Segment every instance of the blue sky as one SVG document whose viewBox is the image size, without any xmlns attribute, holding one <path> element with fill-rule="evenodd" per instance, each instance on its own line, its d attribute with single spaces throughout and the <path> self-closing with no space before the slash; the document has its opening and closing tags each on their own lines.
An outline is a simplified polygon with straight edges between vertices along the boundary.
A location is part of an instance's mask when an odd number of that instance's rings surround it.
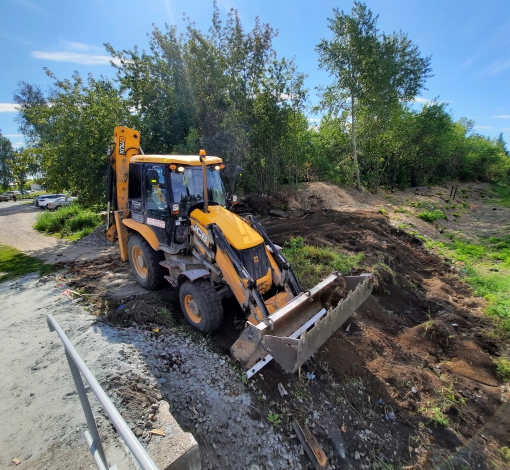
<svg viewBox="0 0 510 470">
<path fill-rule="evenodd" d="M 212 0 L 121 0 L 90 0 L 86 1 L 64 0 L 0 0 L 0 131 L 18 147 L 24 143 L 14 119 L 13 95 L 19 81 L 37 84 L 47 91 L 51 83 L 42 69 L 46 66 L 60 78 L 69 78 L 75 69 L 84 76 L 88 73 L 113 77 L 114 73 L 103 45 L 108 41 L 115 49 L 148 48 L 147 33 L 151 32 L 153 23 L 163 29 L 165 23 L 177 25 L 180 31 L 184 31 L 183 12 L 205 31 L 209 27 L 212 15 Z M 423 55 L 432 56 L 433 75 L 417 102 L 422 103 L 435 98 L 446 102 L 455 119 L 465 117 L 476 120 L 475 131 L 495 138 L 502 131 L 506 140 L 510 142 L 510 0 L 367 0 L 367 6 L 379 16 L 378 25 L 381 32 L 404 31 L 419 48 Z M 336 7 L 347 12 L 351 11 L 352 1 L 259 0 L 255 1 L 217 0 L 223 20 L 231 7 L 238 9 L 245 30 L 253 28 L 255 16 L 280 31 L 274 45 L 279 57 L 294 57 L 300 71 L 308 75 L 305 85 L 309 88 L 311 101 L 317 102 L 315 86 L 330 82 L 328 74 L 318 69 L 315 47 L 321 39 L 331 37 L 326 23 Z"/>
</svg>

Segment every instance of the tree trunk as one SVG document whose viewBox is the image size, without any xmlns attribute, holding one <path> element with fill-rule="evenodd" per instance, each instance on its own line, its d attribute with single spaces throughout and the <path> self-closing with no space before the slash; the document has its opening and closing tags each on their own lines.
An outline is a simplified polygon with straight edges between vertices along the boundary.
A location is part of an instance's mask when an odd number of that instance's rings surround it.
<svg viewBox="0 0 510 470">
<path fill-rule="evenodd" d="M 361 191 L 360 177 L 358 160 L 357 155 L 356 143 L 355 128 L 355 122 L 354 101 L 354 97 L 355 96 L 351 95 L 351 130 L 352 138 L 353 154 L 353 158 L 355 166 L 356 185 L 357 191 Z"/>
</svg>

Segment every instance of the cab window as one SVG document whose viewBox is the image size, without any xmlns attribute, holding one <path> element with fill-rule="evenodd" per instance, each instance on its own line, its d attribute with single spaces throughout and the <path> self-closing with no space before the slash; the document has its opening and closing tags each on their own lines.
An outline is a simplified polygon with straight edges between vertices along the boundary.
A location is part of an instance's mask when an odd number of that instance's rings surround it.
<svg viewBox="0 0 510 470">
<path fill-rule="evenodd" d="M 163 217 L 168 215 L 168 207 L 165 195 L 164 173 L 162 166 L 150 165 L 147 166 L 146 195 L 147 214 L 150 215 L 163 216 Z M 157 175 L 157 178 L 153 177 Z"/>
</svg>

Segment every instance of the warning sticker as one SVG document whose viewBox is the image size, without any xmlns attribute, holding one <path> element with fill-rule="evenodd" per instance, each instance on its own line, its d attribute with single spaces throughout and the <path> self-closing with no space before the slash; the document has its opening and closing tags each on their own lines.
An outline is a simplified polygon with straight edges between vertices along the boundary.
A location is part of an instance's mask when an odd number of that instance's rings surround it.
<svg viewBox="0 0 510 470">
<path fill-rule="evenodd" d="M 147 218 L 147 224 L 163 228 L 165 228 L 165 221 L 162 221 L 157 219 L 151 218 Z"/>
</svg>

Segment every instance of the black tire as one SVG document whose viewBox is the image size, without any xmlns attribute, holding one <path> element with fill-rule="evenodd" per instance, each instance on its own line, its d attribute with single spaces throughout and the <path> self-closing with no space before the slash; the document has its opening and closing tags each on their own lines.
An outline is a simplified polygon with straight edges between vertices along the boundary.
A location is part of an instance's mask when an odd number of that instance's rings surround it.
<svg viewBox="0 0 510 470">
<path fill-rule="evenodd" d="M 129 234 L 128 247 L 128 255 L 130 264 L 134 275 L 138 284 L 148 290 L 160 290 L 166 283 L 164 276 L 167 272 L 159 263 L 164 260 L 164 256 L 163 252 L 153 250 L 146 240 L 138 233 L 133 232 Z"/>
<path fill-rule="evenodd" d="M 223 308 L 219 297 L 216 291 L 209 281 L 204 279 L 199 279 L 193 282 L 188 280 L 181 285 L 179 295 L 181 307 L 185 318 L 191 326 L 206 334 L 216 330 L 221 324 L 223 320 Z"/>
</svg>

